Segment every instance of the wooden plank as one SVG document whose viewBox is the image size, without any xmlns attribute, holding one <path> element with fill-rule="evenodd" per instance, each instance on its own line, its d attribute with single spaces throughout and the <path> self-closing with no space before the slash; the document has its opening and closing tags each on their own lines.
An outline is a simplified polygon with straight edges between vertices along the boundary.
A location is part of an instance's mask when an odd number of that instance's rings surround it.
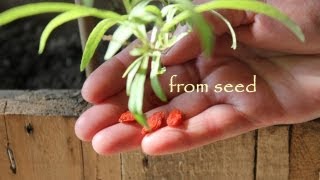
<svg viewBox="0 0 320 180">
<path fill-rule="evenodd" d="M 64 128 L 66 135 L 73 136 L 72 142 L 78 140 L 74 137 L 74 133 L 73 126 L 74 120 L 62 120 L 60 116 L 65 116 L 76 117 L 89 106 L 82 98 L 79 90 L 42 90 L 38 91 L 0 91 L 0 100 L 7 100 L 6 116 L 16 114 L 25 115 L 25 117 L 37 115 L 43 117 L 48 116 L 48 118 L 57 123 L 63 121 L 68 121 L 68 127 Z M 93 151 L 90 145 L 83 143 L 83 149 L 79 148 L 76 150 L 83 151 L 83 158 L 84 164 L 80 163 L 85 167 L 83 174 L 86 179 L 106 179 L 106 177 L 112 177 L 112 179 L 121 179 L 120 166 L 120 155 L 110 158 L 99 156 Z M 44 123 L 42 119 L 38 121 L 34 121 L 35 125 Z M 62 133 L 63 133 L 63 129 L 60 128 Z"/>
<path fill-rule="evenodd" d="M 83 150 L 84 168 L 84 179 L 87 180 L 121 180 L 121 166 L 120 155 L 108 156 L 101 156 L 96 153 L 92 148 L 91 143 L 82 143 Z"/>
<path fill-rule="evenodd" d="M 187 179 L 215 179 L 224 180 L 235 179 L 239 180 L 244 179 L 254 179 L 255 133 L 251 132 L 234 138 L 218 142 L 187 152 L 179 154 L 152 157 L 143 155 L 140 151 L 122 154 L 122 176 L 124 180 L 129 179 Z"/>
<path fill-rule="evenodd" d="M 28 115 L 55 116 L 69 116 L 76 117 L 86 109 L 90 106 L 82 99 L 81 94 L 79 90 L 40 90 L 38 91 L 0 91 L 0 102 L 5 101 L 7 102 L 6 110 L 5 115 L 13 114 L 24 115 Z"/>
<path fill-rule="evenodd" d="M 0 172 L 1 170 L 0 180 L 5 180 L 10 179 L 13 174 L 12 173 L 10 169 L 10 162 L 7 153 L 8 138 L 6 133 L 6 129 L 4 113 L 5 106 L 6 102 L 5 101 L 1 101 L 3 102 L 0 102 Z"/>
<path fill-rule="evenodd" d="M 3 180 L 8 179 L 11 177 L 10 164 L 7 153 L 7 140 L 5 124 L 4 116 L 2 115 L 0 115 L 0 172 L 1 170 L 0 180 Z"/>
<path fill-rule="evenodd" d="M 290 173 L 289 178 L 292 180 L 308 179 L 309 180 L 319 180 L 320 164 L 320 120 L 316 120 L 318 121 L 313 121 L 306 123 L 294 125 L 292 129 L 290 148 Z"/>
<path fill-rule="evenodd" d="M 259 180 L 271 180 L 269 179 L 278 180 L 287 180 L 289 175 L 289 126 L 275 126 L 273 127 L 265 128 L 258 131 L 257 153 L 256 170 L 256 179 Z"/>
<path fill-rule="evenodd" d="M 10 142 L 10 146 L 12 149 L 15 157 L 17 168 L 17 172 L 15 176 L 10 179 L 13 180 L 30 179 L 37 180 L 53 180 L 62 179 L 79 180 L 83 179 L 83 161 L 80 141 L 74 136 L 74 118 L 68 118 L 49 116 L 35 116 L 7 115 L 6 118 L 8 135 Z M 31 123 L 27 131 L 25 126 Z"/>
</svg>

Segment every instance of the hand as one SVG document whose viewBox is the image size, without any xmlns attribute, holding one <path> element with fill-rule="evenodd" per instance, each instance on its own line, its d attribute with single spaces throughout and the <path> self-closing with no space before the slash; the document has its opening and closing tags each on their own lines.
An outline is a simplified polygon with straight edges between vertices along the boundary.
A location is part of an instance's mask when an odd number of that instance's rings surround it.
<svg viewBox="0 0 320 180">
<path fill-rule="evenodd" d="M 125 79 L 120 78 L 124 71 L 133 59 L 128 54 L 130 47 L 118 54 L 114 59 L 103 64 L 86 81 L 82 90 L 83 98 L 95 105 L 82 114 L 76 124 L 75 130 L 78 137 L 85 141 L 92 141 L 93 148 L 100 154 L 111 154 L 136 149 L 141 146 L 144 152 L 153 155 L 172 153 L 186 151 L 212 142 L 241 134 L 252 130 L 277 124 L 287 124 L 304 122 L 320 117 L 320 54 L 320 47 L 315 41 L 320 39 L 316 32 L 320 29 L 319 24 L 312 20 L 320 8 L 320 2 L 315 0 L 301 5 L 298 0 L 290 0 L 290 8 L 282 9 L 303 28 L 307 40 L 305 44 L 301 44 L 278 24 L 262 16 L 244 12 L 228 11 L 221 12 L 230 19 L 236 30 L 239 42 L 237 51 L 230 49 L 231 41 L 229 35 L 225 33 L 227 29 L 214 18 L 208 17 L 215 26 L 219 36 L 217 39 L 215 53 L 208 61 L 200 53 L 198 42 L 196 35 L 192 34 L 179 42 L 163 59 L 163 63 L 168 66 L 167 71 L 160 79 L 170 101 L 166 104 L 159 102 L 152 93 L 151 88 L 147 84 L 145 107 L 148 116 L 157 111 L 169 111 L 174 108 L 178 108 L 187 116 L 184 124 L 177 128 L 165 127 L 145 136 L 141 135 L 141 129 L 139 125 L 118 123 L 118 119 L 121 113 L 127 110 L 127 97 L 125 93 Z M 214 85 L 221 83 L 242 84 L 246 85 L 252 83 L 253 75 L 257 75 L 257 91 L 253 93 L 224 92 L 214 93 Z M 194 84 L 209 84 L 210 90 L 206 93 L 186 93 L 170 92 L 169 82 L 172 75 L 178 75 L 175 83 Z M 285 1 L 270 1 L 280 9 L 285 6 Z M 240 19 L 238 14 L 243 14 Z"/>
</svg>

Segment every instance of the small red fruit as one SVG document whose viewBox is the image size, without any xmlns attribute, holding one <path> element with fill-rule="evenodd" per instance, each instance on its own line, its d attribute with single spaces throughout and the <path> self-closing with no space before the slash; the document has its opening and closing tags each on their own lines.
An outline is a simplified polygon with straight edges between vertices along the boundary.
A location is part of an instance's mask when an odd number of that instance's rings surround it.
<svg viewBox="0 0 320 180">
<path fill-rule="evenodd" d="M 146 134 L 150 132 L 154 131 L 160 128 L 161 128 L 162 125 L 164 120 L 165 120 L 166 116 L 165 112 L 157 112 L 155 113 L 151 116 L 149 117 L 147 121 L 149 126 L 150 130 L 149 130 L 144 127 L 141 132 L 141 134 L 145 135 Z"/>
<path fill-rule="evenodd" d="M 181 111 L 177 109 L 175 109 L 171 111 L 166 121 L 168 126 L 174 127 L 175 126 L 179 126 L 183 121 L 183 115 Z"/>
<path fill-rule="evenodd" d="M 126 112 L 121 114 L 120 119 L 119 117 L 119 122 L 123 123 L 128 122 L 135 122 L 135 119 L 133 115 L 130 111 L 128 111 Z"/>
</svg>

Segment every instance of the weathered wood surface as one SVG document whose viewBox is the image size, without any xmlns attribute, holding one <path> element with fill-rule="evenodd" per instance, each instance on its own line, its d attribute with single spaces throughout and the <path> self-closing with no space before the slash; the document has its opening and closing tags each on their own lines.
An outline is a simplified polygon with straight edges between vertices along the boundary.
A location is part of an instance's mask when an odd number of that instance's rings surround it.
<svg viewBox="0 0 320 180">
<path fill-rule="evenodd" d="M 78 179 L 82 179 L 83 177 L 82 155 L 81 144 L 75 137 L 73 129 L 74 122 L 69 118 L 49 116 L 35 116 L 13 115 L 6 116 L 7 128 L 10 145 L 14 155 L 17 166 L 16 174 L 10 178 L 13 180 L 30 179 L 37 180 Z"/>
<path fill-rule="evenodd" d="M 279 126 L 277 127 L 271 127 L 259 130 L 258 133 L 257 146 L 256 179 L 259 180 L 284 180 L 288 179 L 289 173 L 289 126 Z"/>
<path fill-rule="evenodd" d="M 254 132 L 253 132 L 230 139 L 222 141 L 188 152 L 174 155 L 158 156 L 153 157 L 144 155 L 139 151 L 132 153 L 122 154 L 123 178 L 125 179 L 174 179 L 172 180 L 181 179 L 191 180 L 196 179 L 233 179 L 237 180 L 242 179 L 254 179 L 254 164 L 255 150 L 254 152 L 255 143 Z"/>
<path fill-rule="evenodd" d="M 295 180 L 305 179 L 312 180 L 320 180 L 320 121 L 315 121 L 307 123 L 299 124 L 292 127 L 292 131 L 290 143 L 290 179 Z"/>
<path fill-rule="evenodd" d="M 2 114 L 0 114 L 0 175 L 0 180 L 2 180 L 9 179 L 11 176 L 10 164 L 7 153 L 8 141 L 7 133 L 6 131 L 5 116 L 3 115 L 4 111 L 5 111 L 6 102 L 4 101 L 0 101 L 0 111 Z"/>
<path fill-rule="evenodd" d="M 106 156 L 101 156 L 96 153 L 92 148 L 91 143 L 86 143 L 84 142 L 82 143 L 83 147 L 84 171 L 84 174 L 85 180 L 109 180 L 107 179 L 114 180 L 121 180 L 121 159 L 120 155 Z"/>
<path fill-rule="evenodd" d="M 5 114 L 7 115 L 11 114 L 16 115 L 49 116 L 69 116 L 76 117 L 86 109 L 88 105 L 81 97 L 80 90 L 41 90 L 39 91 L 0 91 L 0 102 L 6 102 L 6 107 Z"/>
<path fill-rule="evenodd" d="M 195 179 L 282 179 L 319 179 L 320 161 L 320 121 L 315 121 L 291 126 L 279 126 L 263 129 L 226 140 L 217 142 L 189 152 L 172 155 L 151 157 L 145 155 L 138 151 L 107 157 L 98 156 L 93 150 L 90 143 L 81 142 L 74 136 L 74 124 L 77 117 L 83 110 L 89 107 L 82 99 L 79 91 L 75 90 L 49 91 L 44 90 L 40 91 L 0 91 L 0 180 L 49 179 L 92 180 L 99 179 L 103 180 L 108 179 Z M 12 150 L 16 165 L 16 175 L 10 168 L 10 163 L 7 153 L 8 147 Z M 26 127 L 30 122 L 31 127 L 27 132 Z"/>
</svg>

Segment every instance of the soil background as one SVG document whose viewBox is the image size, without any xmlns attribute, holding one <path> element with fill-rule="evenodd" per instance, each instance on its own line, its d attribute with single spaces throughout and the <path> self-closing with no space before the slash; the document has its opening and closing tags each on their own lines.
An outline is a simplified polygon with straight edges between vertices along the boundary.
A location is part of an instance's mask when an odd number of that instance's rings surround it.
<svg viewBox="0 0 320 180">
<path fill-rule="evenodd" d="M 51 36 L 44 52 L 42 55 L 38 55 L 39 40 L 41 33 L 49 19 L 45 18 L 29 18 L 26 20 L 20 20 L 0 28 L 0 89 L 75 89 L 80 89 L 85 78 L 83 73 L 79 73 L 79 66 L 82 52 L 79 34 L 77 27 L 77 23 L 75 22 L 61 28 Z"/>
<path fill-rule="evenodd" d="M 25 19 L 16 21 L 10 24 L 4 26 L 0 26 L 0 89 L 80 89 L 85 79 L 84 73 L 80 73 L 80 63 L 82 51 L 77 21 L 73 21 L 62 26 L 55 30 L 50 37 L 43 55 L 38 55 L 39 40 L 42 32 L 47 24 L 56 14 L 49 15 L 44 15 L 29 17 Z M 11 7 L 32 2 L 40 2 L 41 0 L 24 1 L 20 0 L 12 0 L 5 2 L 0 2 L 0 12 Z M 106 43 L 101 43 L 98 49 L 98 57 L 101 61 L 107 45 Z M 119 2 L 115 3 L 113 0 L 108 3 L 104 0 L 98 1 L 95 3 L 106 3 L 104 6 L 115 9 L 114 5 L 119 6 Z M 73 2 L 73 0 L 65 0 L 65 2 Z"/>
</svg>

